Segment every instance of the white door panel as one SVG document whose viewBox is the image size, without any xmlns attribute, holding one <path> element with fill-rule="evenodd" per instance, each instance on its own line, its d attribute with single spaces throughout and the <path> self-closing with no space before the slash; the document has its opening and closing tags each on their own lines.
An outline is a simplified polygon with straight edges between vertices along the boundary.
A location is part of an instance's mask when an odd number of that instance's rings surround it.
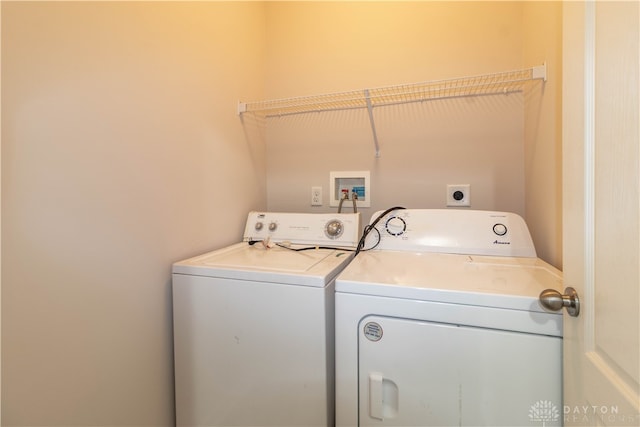
<svg viewBox="0 0 640 427">
<path fill-rule="evenodd" d="M 640 200 L 639 85 L 639 34 L 640 11 L 638 2 L 599 2 L 567 2 L 564 7 L 564 91 L 563 95 L 564 243 L 564 276 L 566 285 L 576 288 L 581 298 L 582 313 L 576 318 L 564 316 L 565 425 L 640 425 Z"/>
<path fill-rule="evenodd" d="M 556 380 L 561 377 L 561 338 L 515 332 L 378 316 L 369 316 L 361 321 L 359 329 L 359 366 L 360 426 L 445 426 L 453 425 L 470 426 L 512 426 L 537 425 L 556 426 L 562 423 L 562 394 L 560 382 Z"/>
</svg>

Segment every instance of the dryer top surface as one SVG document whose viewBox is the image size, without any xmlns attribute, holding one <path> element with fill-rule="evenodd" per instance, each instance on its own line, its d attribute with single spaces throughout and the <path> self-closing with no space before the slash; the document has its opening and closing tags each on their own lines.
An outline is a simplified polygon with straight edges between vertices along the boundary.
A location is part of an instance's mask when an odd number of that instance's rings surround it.
<svg viewBox="0 0 640 427">
<path fill-rule="evenodd" d="M 546 288 L 562 289 L 562 273 L 552 266 L 537 258 L 519 257 L 504 257 L 395 251 L 370 251 L 359 254 L 336 279 L 336 292 L 479 306 L 545 312 L 538 302 L 539 293 Z"/>
</svg>

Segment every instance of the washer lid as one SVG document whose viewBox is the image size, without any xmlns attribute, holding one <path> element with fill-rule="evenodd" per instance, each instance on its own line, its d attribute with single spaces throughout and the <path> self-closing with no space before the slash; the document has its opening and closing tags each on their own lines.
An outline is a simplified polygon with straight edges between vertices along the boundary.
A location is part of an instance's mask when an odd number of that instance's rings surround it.
<svg viewBox="0 0 640 427">
<path fill-rule="evenodd" d="M 538 299 L 540 292 L 546 288 L 563 289 L 561 272 L 540 259 L 428 253 L 415 253 L 395 251 L 370 251 L 358 255 L 336 279 L 336 292 L 389 297 L 407 299 L 542 312 L 546 312 L 539 304 Z"/>
<path fill-rule="evenodd" d="M 260 244 L 250 245 L 246 243 L 240 243 L 173 264 L 173 273 L 213 277 L 310 286 L 323 286 L 331 281 L 344 267 L 352 257 L 352 253 L 339 250 L 323 249 L 316 249 L 301 251 L 294 251 L 276 246 L 268 249 Z"/>
</svg>

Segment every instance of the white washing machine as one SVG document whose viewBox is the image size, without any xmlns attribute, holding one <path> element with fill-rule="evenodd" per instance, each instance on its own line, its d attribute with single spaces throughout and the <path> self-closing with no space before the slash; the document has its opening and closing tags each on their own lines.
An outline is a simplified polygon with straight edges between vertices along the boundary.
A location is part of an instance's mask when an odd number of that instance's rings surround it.
<svg viewBox="0 0 640 427">
<path fill-rule="evenodd" d="M 337 426 L 562 426 L 562 314 L 545 312 L 538 302 L 539 293 L 546 288 L 563 289 L 561 271 L 538 259 L 526 224 L 520 217 L 510 213 L 458 210 L 395 210 L 383 216 L 366 238 L 365 249 L 376 245 L 374 249 L 360 252 L 336 279 L 336 398 Z"/>
<path fill-rule="evenodd" d="M 359 230 L 359 214 L 303 214 L 250 212 L 242 243 L 173 264 L 173 296 L 176 408 L 177 426 L 333 426 L 334 421 L 334 278 L 350 261 L 353 253 L 345 249 L 357 245 Z"/>
</svg>

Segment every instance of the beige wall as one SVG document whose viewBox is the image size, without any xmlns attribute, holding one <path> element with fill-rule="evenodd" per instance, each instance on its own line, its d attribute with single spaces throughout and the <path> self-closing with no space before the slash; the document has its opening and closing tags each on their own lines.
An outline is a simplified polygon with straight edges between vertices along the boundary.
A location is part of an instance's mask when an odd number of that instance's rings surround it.
<svg viewBox="0 0 640 427">
<path fill-rule="evenodd" d="M 546 260 L 558 264 L 559 231 L 556 190 L 559 186 L 559 175 L 546 173 L 547 162 L 556 164 L 555 151 L 559 142 L 555 110 L 560 97 L 555 92 L 560 85 L 558 67 L 560 26 L 556 9 L 551 6 L 537 8 L 524 2 L 409 2 L 345 3 L 271 3 L 268 8 L 268 46 L 266 92 L 271 98 L 311 95 L 498 72 L 540 65 L 546 60 L 552 73 L 545 87 L 539 81 L 529 85 L 525 93 L 518 94 L 460 98 L 374 109 L 381 154 L 375 159 L 372 134 L 366 110 L 318 113 L 266 119 L 269 210 L 322 212 L 335 210 L 327 204 L 330 171 L 367 170 L 371 172 L 372 207 L 361 209 L 366 221 L 374 211 L 397 205 L 418 208 L 445 208 L 447 184 L 471 184 L 472 209 L 513 211 L 532 221 L 534 238 Z M 310 186 L 323 186 L 325 206 L 310 207 Z M 532 117 L 531 97 L 545 102 Z M 537 200 L 545 193 L 555 204 L 540 204 Z M 551 34 L 539 40 L 537 33 L 549 30 Z M 544 24 L 544 29 L 533 25 L 538 20 Z"/>
<path fill-rule="evenodd" d="M 166 426 L 174 423 L 172 359 L 170 268 L 173 261 L 238 240 L 248 211 L 266 207 L 264 151 L 258 136 L 246 134 L 235 112 L 237 98 L 263 98 L 265 13 L 263 4 L 250 3 L 44 2 L 2 2 L 2 425 L 79 426 L 95 425 Z"/>
<path fill-rule="evenodd" d="M 562 269 L 562 2 L 525 2 L 524 11 L 524 28 L 525 40 L 524 44 L 525 62 L 536 63 L 547 61 L 548 80 L 542 89 L 529 92 L 525 105 L 525 184 L 526 206 L 525 215 L 535 243 L 539 256 L 557 267 Z"/>
<path fill-rule="evenodd" d="M 559 264 L 560 223 L 557 218 L 559 191 L 558 159 L 559 48 L 554 42 L 559 25 L 554 5 L 501 2 L 280 3 L 148 2 L 2 2 L 2 425 L 172 425 L 173 409 L 170 262 L 238 240 L 247 210 L 268 208 L 273 210 L 332 211 L 326 204 L 329 170 L 371 170 L 374 205 L 364 213 L 398 204 L 414 207 L 443 207 L 446 183 L 471 183 L 473 208 L 510 210 L 523 214 L 530 224 L 540 253 L 549 261 Z M 527 94 L 450 100 L 375 110 L 382 155 L 376 160 L 367 116 L 362 111 L 291 117 L 260 122 L 247 115 L 243 127 L 235 114 L 235 101 L 314 94 L 503 71 L 538 64 L 543 58 L 549 65 L 550 81 Z M 325 207 L 309 207 L 311 185 L 324 186 Z"/>
</svg>

